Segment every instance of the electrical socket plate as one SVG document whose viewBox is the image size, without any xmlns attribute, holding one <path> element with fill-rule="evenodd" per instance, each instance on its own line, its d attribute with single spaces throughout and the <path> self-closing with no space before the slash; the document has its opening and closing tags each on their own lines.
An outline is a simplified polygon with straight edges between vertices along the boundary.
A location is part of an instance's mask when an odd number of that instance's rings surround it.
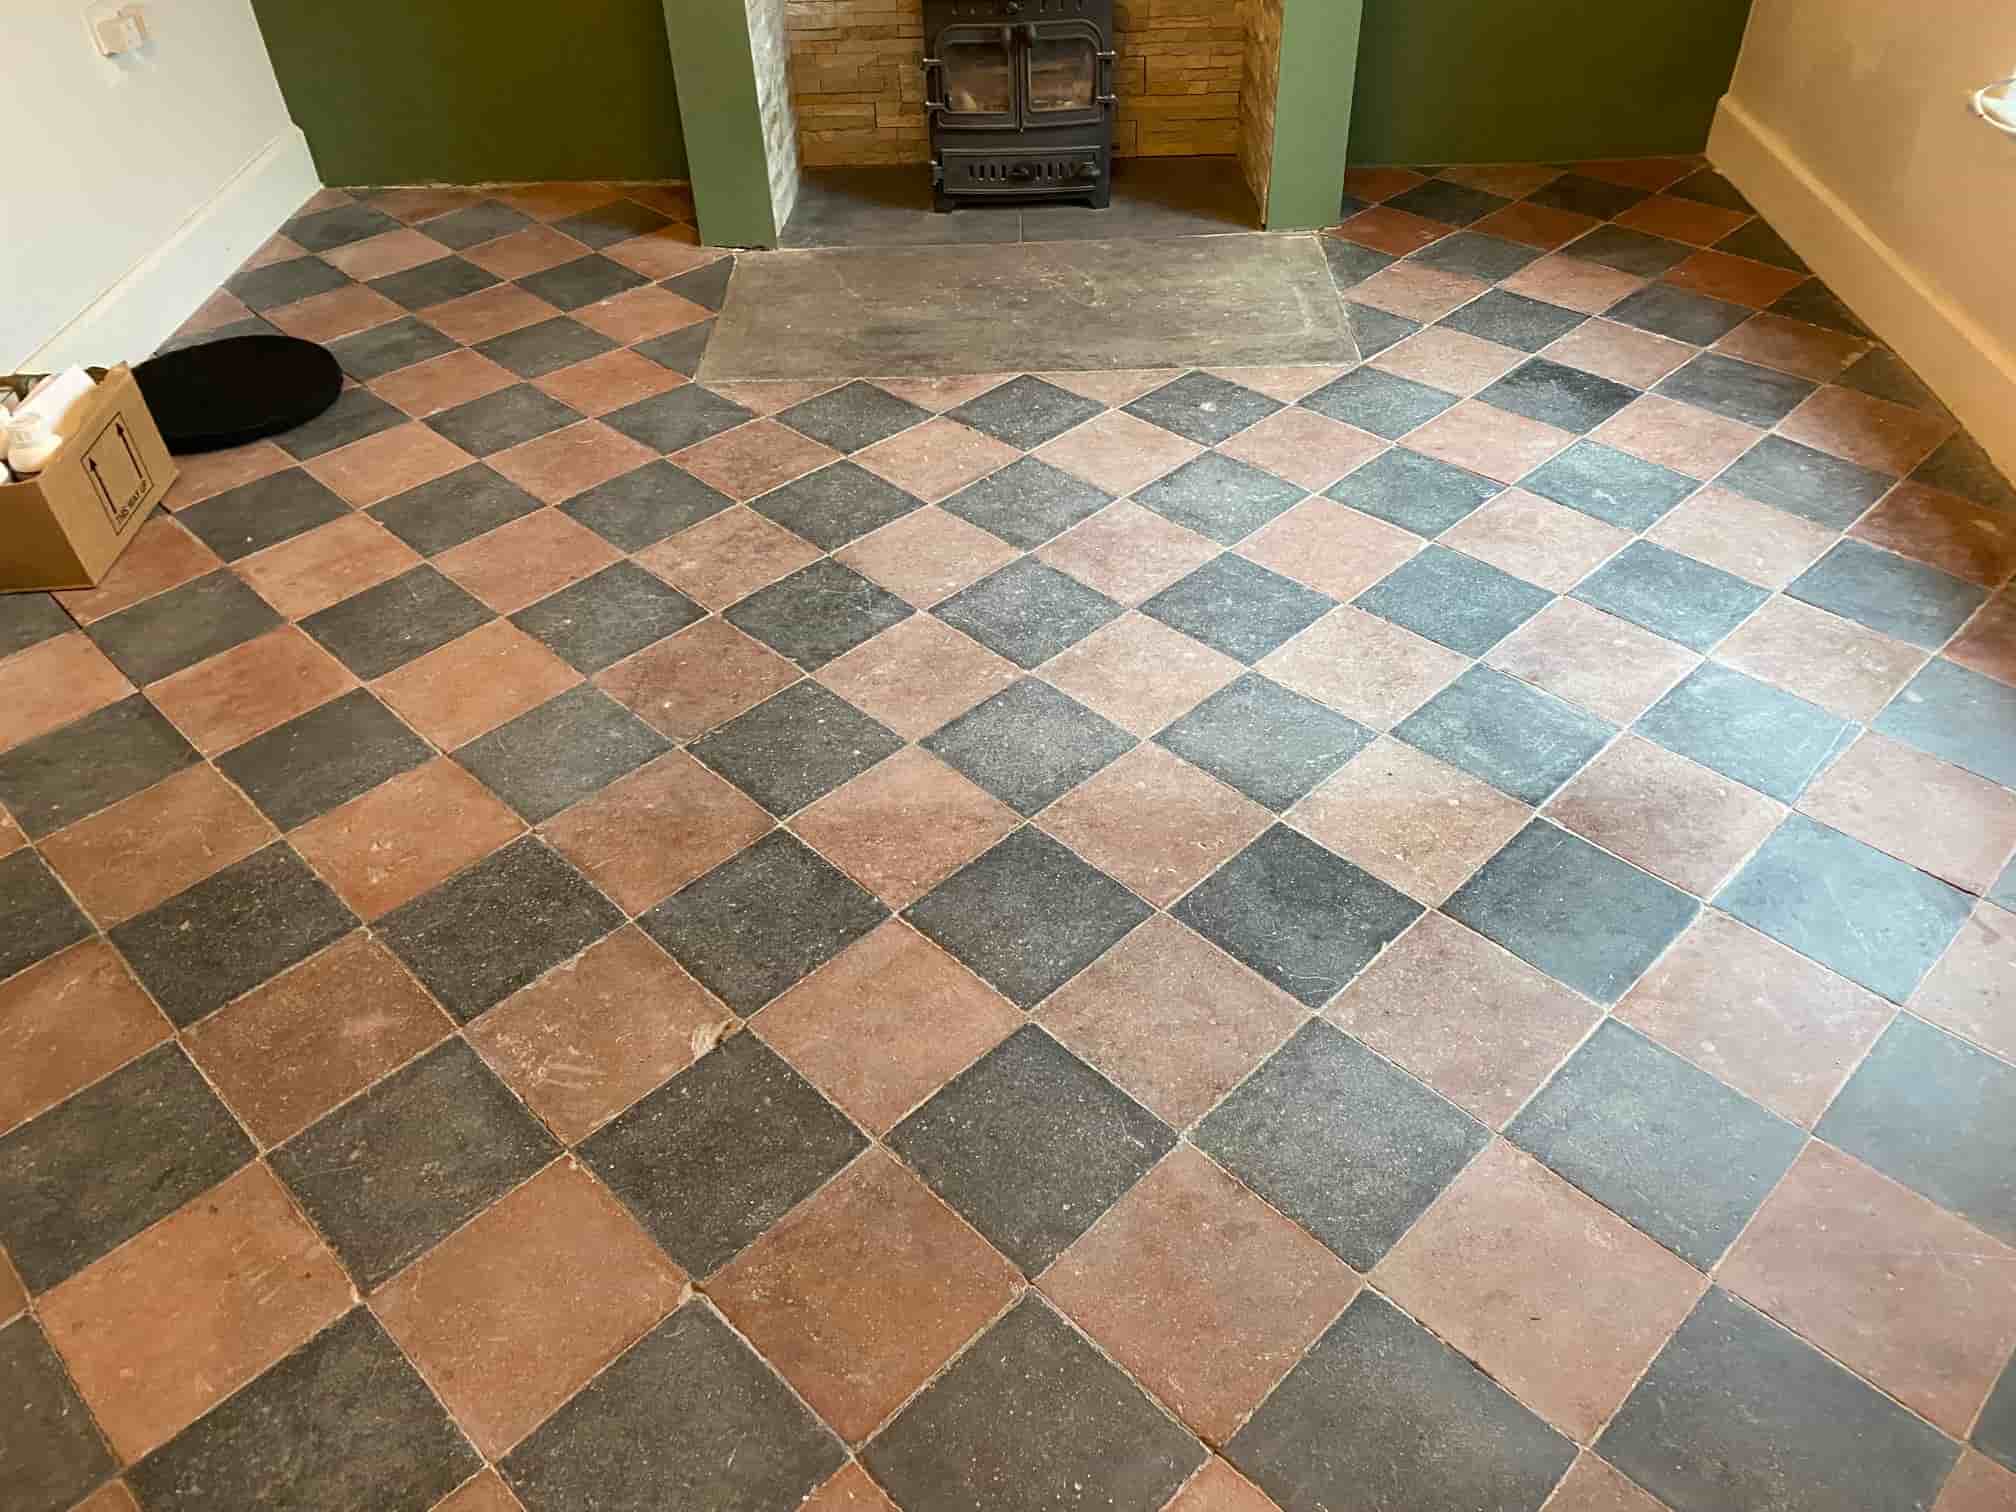
<svg viewBox="0 0 2016 1512">
<path fill-rule="evenodd" d="M 145 8 L 138 4 L 121 4 L 115 1 L 89 6 L 84 13 L 85 27 L 100 57 L 112 58 L 145 47 L 152 38 Z"/>
</svg>

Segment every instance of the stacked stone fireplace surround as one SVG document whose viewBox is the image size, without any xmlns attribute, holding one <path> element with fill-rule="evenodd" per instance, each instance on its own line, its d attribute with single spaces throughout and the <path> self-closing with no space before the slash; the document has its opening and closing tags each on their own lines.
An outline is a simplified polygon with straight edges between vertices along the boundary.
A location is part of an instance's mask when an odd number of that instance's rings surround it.
<svg viewBox="0 0 2016 1512">
<path fill-rule="evenodd" d="M 1237 154 L 1256 199 L 1263 199 L 1270 171 L 1281 24 L 1281 0 L 1117 0 L 1116 153 L 1122 157 Z M 805 167 L 922 163 L 929 158 L 929 130 L 923 107 L 921 0 L 750 0 L 751 15 L 781 9 L 791 111 L 795 112 L 797 155 Z"/>
</svg>

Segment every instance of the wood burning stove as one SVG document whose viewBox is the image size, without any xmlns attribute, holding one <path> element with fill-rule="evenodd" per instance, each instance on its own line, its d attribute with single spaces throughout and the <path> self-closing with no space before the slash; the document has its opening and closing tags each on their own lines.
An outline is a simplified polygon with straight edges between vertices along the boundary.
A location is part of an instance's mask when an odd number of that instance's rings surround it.
<svg viewBox="0 0 2016 1512">
<path fill-rule="evenodd" d="M 1110 197 L 1114 102 L 1113 0 L 925 0 L 925 106 L 930 119 L 935 200 L 940 211 L 964 202 L 1009 201 L 1057 197 L 1081 198 L 1103 208 Z"/>
</svg>

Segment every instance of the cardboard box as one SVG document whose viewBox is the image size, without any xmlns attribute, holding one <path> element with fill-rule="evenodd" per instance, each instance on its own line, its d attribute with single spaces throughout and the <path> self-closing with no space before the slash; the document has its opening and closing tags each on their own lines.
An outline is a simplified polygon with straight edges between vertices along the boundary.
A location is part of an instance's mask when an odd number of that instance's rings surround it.
<svg viewBox="0 0 2016 1512">
<path fill-rule="evenodd" d="M 32 480 L 0 485 L 0 591 L 95 587 L 130 542 L 178 474 L 129 368 L 122 365 L 107 371 L 91 370 L 99 385 L 64 422 L 68 438 L 43 472 Z M 34 377 L 0 378 L 0 385 L 25 395 Z"/>
</svg>

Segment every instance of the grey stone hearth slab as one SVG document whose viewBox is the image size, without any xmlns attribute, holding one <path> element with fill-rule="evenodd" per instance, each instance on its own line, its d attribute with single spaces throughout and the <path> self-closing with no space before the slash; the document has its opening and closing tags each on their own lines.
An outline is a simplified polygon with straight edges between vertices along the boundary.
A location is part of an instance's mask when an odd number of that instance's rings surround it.
<svg viewBox="0 0 2016 1512">
<path fill-rule="evenodd" d="M 940 375 L 1003 371 L 1352 363 L 1357 355 L 1344 308 L 1313 235 L 1252 233 L 1186 238 L 767 252 L 739 257 L 727 300 L 699 374 L 703 382 L 864 375 Z"/>
</svg>

